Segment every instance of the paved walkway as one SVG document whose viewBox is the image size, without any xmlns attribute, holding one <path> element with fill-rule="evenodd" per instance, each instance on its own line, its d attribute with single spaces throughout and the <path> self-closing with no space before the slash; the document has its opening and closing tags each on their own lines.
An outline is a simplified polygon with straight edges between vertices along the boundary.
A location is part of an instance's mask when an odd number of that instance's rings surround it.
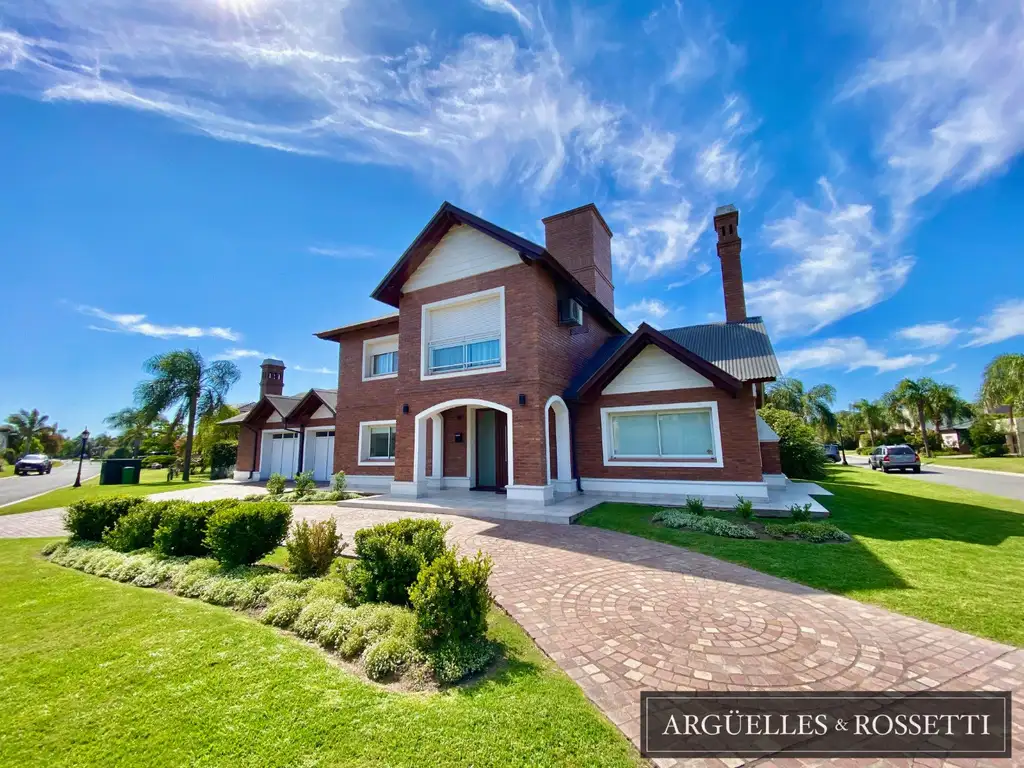
<svg viewBox="0 0 1024 768">
<path fill-rule="evenodd" d="M 822 592 L 677 547 L 595 528 L 437 516 L 453 525 L 450 537 L 465 553 L 483 549 L 495 559 L 491 587 L 497 601 L 581 687 L 589 698 L 635 743 L 639 736 L 639 692 L 647 689 L 682 690 L 1012 690 L 1015 695 L 1014 750 L 1024 755 L 1024 651 Z M 295 507 L 296 518 L 319 519 L 334 516 L 348 541 L 358 528 L 414 514 L 320 506 Z M 38 530 L 52 523 L 52 511 L 0 517 L 0 530 L 22 529 L 21 535 L 49 535 Z M 758 765 L 941 765 L 940 761 L 833 760 L 767 761 Z M 741 765 L 740 760 L 701 760 L 686 765 Z M 958 760 L 955 765 L 1008 765 Z"/>
</svg>

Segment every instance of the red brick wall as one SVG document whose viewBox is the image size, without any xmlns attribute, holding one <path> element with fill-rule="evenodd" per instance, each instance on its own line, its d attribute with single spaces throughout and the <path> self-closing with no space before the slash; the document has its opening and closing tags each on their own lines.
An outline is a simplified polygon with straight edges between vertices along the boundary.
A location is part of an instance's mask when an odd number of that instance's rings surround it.
<svg viewBox="0 0 1024 768">
<path fill-rule="evenodd" d="M 756 430 L 754 396 L 745 386 L 735 398 L 727 392 L 714 388 L 691 389 L 601 396 L 594 401 L 579 405 L 576 426 L 576 450 L 580 476 L 586 478 L 654 479 L 661 480 L 744 481 L 762 481 L 761 457 Z M 600 408 L 633 405 L 650 405 L 700 401 L 717 401 L 722 443 L 723 467 L 694 468 L 608 467 L 604 466 L 600 414 Z"/>
<path fill-rule="evenodd" d="M 444 477 L 465 477 L 467 473 L 467 456 L 468 434 L 467 409 L 463 407 L 457 407 L 443 411 L 444 434 L 443 473 Z M 455 443 L 456 433 L 461 433 L 463 442 Z"/>
<path fill-rule="evenodd" d="M 765 474 L 781 474 L 782 472 L 779 444 L 778 442 L 760 442 L 760 452 L 762 465 L 762 469 Z"/>
</svg>

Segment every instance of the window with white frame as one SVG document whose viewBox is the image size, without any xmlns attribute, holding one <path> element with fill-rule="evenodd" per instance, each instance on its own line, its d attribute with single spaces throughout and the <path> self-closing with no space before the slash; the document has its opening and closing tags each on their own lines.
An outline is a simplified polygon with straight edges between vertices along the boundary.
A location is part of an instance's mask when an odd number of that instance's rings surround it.
<svg viewBox="0 0 1024 768">
<path fill-rule="evenodd" d="M 378 378 L 387 378 L 397 376 L 398 372 L 398 335 L 365 340 L 363 346 L 363 380 Z"/>
<path fill-rule="evenodd" d="M 712 403 L 610 408 L 603 409 L 605 452 L 606 460 L 621 463 L 634 462 L 638 460 L 704 464 L 710 462 L 721 463 L 721 450 L 716 405 Z"/>
<path fill-rule="evenodd" d="M 465 375 L 497 369 L 504 370 L 504 288 L 489 291 L 427 305 L 423 309 L 423 377 Z"/>
<path fill-rule="evenodd" d="M 359 463 L 365 465 L 386 463 L 393 464 L 395 457 L 396 421 L 380 421 L 378 422 L 364 422 L 360 424 L 360 431 L 359 440 L 360 452 Z"/>
</svg>

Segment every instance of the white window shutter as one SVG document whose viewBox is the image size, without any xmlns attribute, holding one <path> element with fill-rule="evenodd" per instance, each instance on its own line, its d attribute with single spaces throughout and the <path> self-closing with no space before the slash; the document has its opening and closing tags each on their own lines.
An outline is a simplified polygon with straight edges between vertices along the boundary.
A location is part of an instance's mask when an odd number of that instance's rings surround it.
<svg viewBox="0 0 1024 768">
<path fill-rule="evenodd" d="M 428 318 L 429 330 L 428 342 L 432 344 L 445 341 L 484 336 L 498 337 L 501 333 L 502 322 L 500 300 L 498 296 L 447 307 L 440 307 L 430 310 Z"/>
</svg>

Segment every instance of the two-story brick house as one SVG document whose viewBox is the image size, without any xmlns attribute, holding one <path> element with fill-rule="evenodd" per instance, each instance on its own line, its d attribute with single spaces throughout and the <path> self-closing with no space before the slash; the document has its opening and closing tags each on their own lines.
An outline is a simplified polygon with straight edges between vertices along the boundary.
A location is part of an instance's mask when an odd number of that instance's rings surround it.
<svg viewBox="0 0 1024 768">
<path fill-rule="evenodd" d="M 762 387 L 780 373 L 762 320 L 745 316 L 737 209 L 724 206 L 714 216 L 726 305 L 726 322 L 659 331 L 644 324 L 631 334 L 614 316 L 611 247 L 612 232 L 593 204 L 545 218 L 545 246 L 538 245 L 445 202 L 371 294 L 398 312 L 316 334 L 341 346 L 332 471 L 345 470 L 351 486 L 419 497 L 453 487 L 507 493 L 509 500 L 549 503 L 560 493 L 577 492 L 731 495 L 766 499 L 768 483 L 780 474 L 776 438 L 755 415 Z"/>
</svg>

